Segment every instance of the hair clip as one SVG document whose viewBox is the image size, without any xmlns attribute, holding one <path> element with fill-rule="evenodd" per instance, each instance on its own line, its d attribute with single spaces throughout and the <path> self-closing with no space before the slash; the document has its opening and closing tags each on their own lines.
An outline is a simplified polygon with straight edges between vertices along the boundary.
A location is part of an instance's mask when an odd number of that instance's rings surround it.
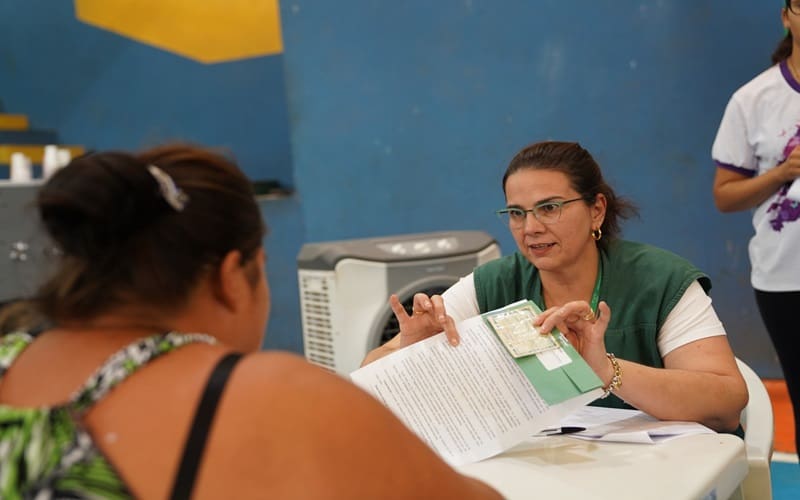
<svg viewBox="0 0 800 500">
<path fill-rule="evenodd" d="M 189 200 L 189 196 L 179 188 L 177 186 L 172 178 L 165 172 L 158 167 L 152 164 L 147 166 L 147 169 L 157 182 L 159 186 L 160 193 L 166 202 L 178 212 L 182 211 Z"/>
</svg>

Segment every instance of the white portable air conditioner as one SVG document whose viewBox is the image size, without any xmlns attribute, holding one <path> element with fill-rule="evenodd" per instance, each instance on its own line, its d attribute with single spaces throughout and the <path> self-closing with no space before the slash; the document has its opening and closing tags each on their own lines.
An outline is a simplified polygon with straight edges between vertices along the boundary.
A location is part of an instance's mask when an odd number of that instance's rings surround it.
<svg viewBox="0 0 800 500">
<path fill-rule="evenodd" d="M 490 235 L 479 231 L 452 231 L 448 232 L 423 233 L 368 239 L 358 239 L 304 244 L 297 258 L 299 287 L 305 358 L 311 362 L 346 376 L 359 367 L 366 353 L 391 339 L 398 331 L 397 322 L 388 303 L 389 296 L 394 292 L 410 312 L 414 293 L 440 294 L 477 266 L 500 256 L 500 248 Z"/>
</svg>

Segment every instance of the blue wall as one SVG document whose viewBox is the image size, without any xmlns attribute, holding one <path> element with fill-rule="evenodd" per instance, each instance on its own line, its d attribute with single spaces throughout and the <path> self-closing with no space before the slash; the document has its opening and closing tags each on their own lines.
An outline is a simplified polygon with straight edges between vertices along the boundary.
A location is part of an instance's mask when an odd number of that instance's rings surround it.
<svg viewBox="0 0 800 500">
<path fill-rule="evenodd" d="M 714 282 L 713 298 L 738 354 L 764 376 L 780 376 L 751 295 L 746 244 L 750 234 L 749 214 L 717 214 L 710 194 L 714 173 L 709 151 L 727 99 L 736 88 L 767 67 L 772 49 L 781 37 L 780 2 L 685 0 L 638 1 L 622 0 L 563 1 L 459 0 L 384 2 L 361 0 L 338 2 L 286 0 L 282 8 L 294 167 L 308 242 L 447 229 L 479 229 L 492 233 L 507 254 L 515 250 L 511 237 L 492 212 L 504 204 L 499 181 L 506 163 L 521 146 L 542 139 L 578 140 L 593 153 L 618 192 L 640 204 L 642 218 L 628 223 L 624 236 L 664 247 L 687 257 L 711 275 Z"/>
<path fill-rule="evenodd" d="M 176 137 L 231 147 L 251 178 L 275 178 L 298 189 L 292 198 L 261 203 L 272 230 L 266 241 L 274 305 L 265 347 L 302 351 L 295 257 L 304 242 L 453 229 L 480 229 L 493 234 L 507 254 L 514 250 L 513 240 L 492 212 L 503 204 L 500 178 L 506 163 L 520 147 L 540 139 L 578 140 L 593 152 L 618 192 L 639 203 L 642 218 L 628 223 L 625 236 L 677 251 L 708 272 L 714 281 L 713 298 L 738 354 L 764 376 L 781 376 L 751 297 L 746 244 L 750 234 L 749 214 L 718 215 L 709 194 L 713 175 L 709 149 L 729 94 L 768 65 L 770 53 L 782 35 L 778 1 L 730 0 L 574 0 L 457 0 L 386 2 L 348 0 L 344 2 L 289 0 L 281 2 L 285 54 L 216 65 L 201 65 L 75 21 L 71 1 L 7 0 L 0 2 L 0 97 L 8 111 L 29 114 L 34 127 L 58 130 L 62 141 L 94 148 L 134 148 Z"/>
<path fill-rule="evenodd" d="M 75 17 L 73 2 L 45 0 L 1 0 L 0 5 L 0 97 L 6 112 L 28 114 L 32 128 L 56 130 L 62 144 L 82 145 L 88 149 L 135 149 L 174 139 L 185 140 L 229 148 L 252 179 L 274 179 L 286 186 L 293 186 L 283 55 L 254 58 L 219 64 L 205 65 L 80 22 Z M 274 310 L 265 347 L 302 352 L 295 260 L 305 234 L 297 198 L 263 202 L 262 209 L 273 230 L 266 240 L 269 255 L 268 272 L 275 289 L 273 296 Z"/>
</svg>

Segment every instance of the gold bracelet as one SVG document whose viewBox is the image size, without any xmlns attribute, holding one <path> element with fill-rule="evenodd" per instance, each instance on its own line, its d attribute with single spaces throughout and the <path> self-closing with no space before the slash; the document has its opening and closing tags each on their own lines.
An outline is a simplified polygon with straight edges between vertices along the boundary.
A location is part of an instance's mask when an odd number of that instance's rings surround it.
<svg viewBox="0 0 800 500">
<path fill-rule="evenodd" d="M 619 363 L 613 353 L 606 353 L 606 355 L 610 361 L 614 372 L 612 378 L 607 387 L 604 388 L 604 393 L 601 398 L 605 398 L 614 391 L 615 391 L 621 387 L 622 381 L 621 382 L 622 371 Z"/>
</svg>

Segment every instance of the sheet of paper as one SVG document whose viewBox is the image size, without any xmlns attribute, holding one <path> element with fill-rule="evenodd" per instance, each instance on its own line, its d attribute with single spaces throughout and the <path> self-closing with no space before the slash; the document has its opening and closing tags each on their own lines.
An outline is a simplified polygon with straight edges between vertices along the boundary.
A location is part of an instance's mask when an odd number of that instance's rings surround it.
<svg viewBox="0 0 800 500">
<path fill-rule="evenodd" d="M 443 333 L 407 347 L 357 370 L 351 374 L 351 379 L 390 409 L 413 431 L 445 460 L 453 465 L 460 465 L 485 459 L 510 448 L 543 429 L 557 424 L 563 417 L 600 396 L 603 392 L 598 387 L 582 394 L 568 376 L 555 377 L 562 369 L 548 372 L 540 363 L 536 369 L 553 375 L 553 383 L 568 383 L 575 395 L 557 404 L 548 404 L 523 370 L 509 354 L 481 317 L 477 316 L 457 324 L 461 339 L 458 347 L 449 345 Z"/>
<path fill-rule="evenodd" d="M 560 426 L 570 426 L 585 427 L 586 431 L 570 434 L 570 437 L 593 440 L 653 444 L 688 435 L 711 433 L 716 433 L 700 423 L 675 421 L 661 421 L 643 412 L 636 410 L 593 407 L 588 406 L 579 409 L 561 420 Z"/>
</svg>

